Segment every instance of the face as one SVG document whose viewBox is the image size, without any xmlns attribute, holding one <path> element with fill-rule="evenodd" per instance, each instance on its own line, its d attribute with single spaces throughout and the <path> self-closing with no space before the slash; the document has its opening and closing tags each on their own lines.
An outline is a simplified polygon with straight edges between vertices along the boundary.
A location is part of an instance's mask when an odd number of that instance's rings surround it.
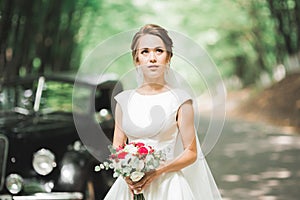
<svg viewBox="0 0 300 200">
<path fill-rule="evenodd" d="M 142 70 L 145 78 L 156 78 L 163 77 L 166 66 L 170 59 L 167 51 L 163 42 L 160 37 L 148 34 L 143 36 L 139 39 L 137 55 L 137 58 L 135 63 L 137 67 L 142 67 Z"/>
</svg>

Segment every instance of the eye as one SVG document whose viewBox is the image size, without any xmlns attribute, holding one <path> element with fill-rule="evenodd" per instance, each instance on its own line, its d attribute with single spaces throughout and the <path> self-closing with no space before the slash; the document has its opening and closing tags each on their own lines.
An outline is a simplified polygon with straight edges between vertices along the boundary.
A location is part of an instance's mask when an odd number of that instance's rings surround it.
<svg viewBox="0 0 300 200">
<path fill-rule="evenodd" d="M 146 49 L 144 50 L 143 51 L 142 49 L 141 54 L 146 54 L 150 52 Z"/>
<path fill-rule="evenodd" d="M 165 52 L 164 51 L 163 49 L 157 49 L 156 52 L 161 53 Z"/>
</svg>

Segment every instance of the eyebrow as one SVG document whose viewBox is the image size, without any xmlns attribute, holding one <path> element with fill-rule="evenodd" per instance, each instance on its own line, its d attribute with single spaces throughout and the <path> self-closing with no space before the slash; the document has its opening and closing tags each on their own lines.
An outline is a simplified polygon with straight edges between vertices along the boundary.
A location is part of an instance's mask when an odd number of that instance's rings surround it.
<svg viewBox="0 0 300 200">
<path fill-rule="evenodd" d="M 150 49 L 166 49 L 163 47 L 159 46 L 154 48 L 145 47 L 143 48 L 139 48 L 139 50 Z"/>
</svg>

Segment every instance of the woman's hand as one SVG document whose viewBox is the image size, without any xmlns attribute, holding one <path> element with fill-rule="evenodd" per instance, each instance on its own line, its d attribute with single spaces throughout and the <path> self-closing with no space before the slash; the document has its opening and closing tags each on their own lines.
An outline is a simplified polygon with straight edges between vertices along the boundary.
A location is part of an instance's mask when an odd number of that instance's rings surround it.
<svg viewBox="0 0 300 200">
<path fill-rule="evenodd" d="M 140 192 L 146 188 L 146 187 L 150 185 L 150 183 L 154 180 L 159 176 L 159 172 L 156 170 L 152 170 L 154 171 L 146 172 L 144 176 L 141 180 L 137 182 L 133 182 L 129 177 L 126 177 L 125 180 L 127 183 L 132 193 L 134 193 L 134 191 Z"/>
<path fill-rule="evenodd" d="M 128 185 L 129 188 L 132 194 L 134 194 L 134 189 L 133 191 L 134 186 L 134 182 L 131 180 L 129 176 L 125 177 L 124 178 L 124 179 Z"/>
<path fill-rule="evenodd" d="M 149 186 L 152 181 L 156 179 L 159 175 L 158 171 L 156 170 L 152 170 L 154 171 L 146 172 L 144 177 L 139 181 L 138 182 L 134 182 L 133 187 L 134 185 L 133 189 L 139 192 L 140 191 L 144 190 L 147 186 Z"/>
</svg>

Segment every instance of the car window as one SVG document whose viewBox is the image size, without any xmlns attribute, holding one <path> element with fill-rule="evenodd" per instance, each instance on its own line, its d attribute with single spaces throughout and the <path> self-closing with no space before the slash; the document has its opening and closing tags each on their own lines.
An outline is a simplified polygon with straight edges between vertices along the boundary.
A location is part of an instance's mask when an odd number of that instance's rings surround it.
<svg viewBox="0 0 300 200">
<path fill-rule="evenodd" d="M 73 84 L 69 83 L 65 83 L 52 81 L 46 81 L 43 90 L 42 94 L 41 99 L 40 109 L 44 111 L 55 112 L 72 112 L 72 110 L 75 112 L 84 114 L 88 112 L 86 108 L 89 108 L 89 104 L 88 100 L 91 94 L 91 89 L 83 86 L 78 89 L 76 94 L 74 94 L 75 96 L 73 97 Z M 72 107 L 72 102 L 73 98 L 79 99 L 82 99 L 79 104 L 75 104 L 73 108 Z"/>
<path fill-rule="evenodd" d="M 45 113 L 62 112 L 75 112 L 81 114 L 86 114 L 90 112 L 91 107 L 89 99 L 92 91 L 90 86 L 81 85 L 76 89 L 76 93 L 73 97 L 73 84 L 67 82 L 47 80 L 47 78 L 43 86 L 40 101 L 39 108 L 39 112 Z M 29 114 L 33 112 L 34 103 L 35 103 L 38 84 L 38 81 L 32 81 L 17 83 L 12 84 L 3 86 L 0 91 L 0 112 L 6 112 L 15 111 L 19 113 L 25 114 Z M 75 103 L 72 105 L 73 99 L 76 99 Z"/>
<path fill-rule="evenodd" d="M 40 104 L 40 109 L 43 110 L 47 109 L 52 112 L 59 111 L 67 112 L 71 112 L 72 110 L 72 85 L 68 83 L 63 83 L 51 81 L 46 81 L 43 88 Z"/>
</svg>

